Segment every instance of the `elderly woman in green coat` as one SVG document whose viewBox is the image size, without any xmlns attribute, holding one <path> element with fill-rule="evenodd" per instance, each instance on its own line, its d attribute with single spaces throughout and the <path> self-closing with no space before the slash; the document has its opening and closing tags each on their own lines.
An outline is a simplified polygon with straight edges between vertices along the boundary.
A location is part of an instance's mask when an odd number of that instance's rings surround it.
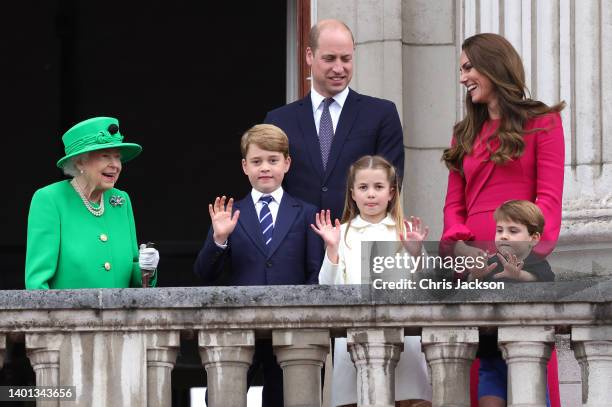
<svg viewBox="0 0 612 407">
<path fill-rule="evenodd" d="M 160 254 L 154 248 L 138 247 L 131 203 L 128 194 L 114 187 L 122 170 L 122 164 L 136 157 L 143 150 L 139 144 L 124 143 L 117 119 L 106 117 L 96 117 L 79 123 L 68 130 L 62 137 L 65 148 L 65 156 L 56 163 L 72 179 L 54 183 L 36 191 L 31 202 L 28 221 L 25 281 L 27 289 L 121 288 L 142 286 L 141 269 L 156 269 Z"/>
</svg>

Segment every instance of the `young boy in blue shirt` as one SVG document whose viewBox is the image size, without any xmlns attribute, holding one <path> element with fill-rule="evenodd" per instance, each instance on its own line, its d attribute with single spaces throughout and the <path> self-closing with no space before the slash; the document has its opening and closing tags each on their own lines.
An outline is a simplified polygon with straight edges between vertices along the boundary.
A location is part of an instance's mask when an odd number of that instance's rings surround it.
<svg viewBox="0 0 612 407">
<path fill-rule="evenodd" d="M 241 138 L 242 168 L 252 186 L 251 193 L 240 201 L 226 200 L 226 196 L 218 197 L 209 207 L 212 226 L 194 265 L 194 271 L 209 285 L 220 275 L 226 260 L 231 261 L 231 270 L 227 284 L 239 286 L 250 285 L 277 285 L 316 284 L 323 257 L 323 246 L 321 240 L 309 226 L 314 223 L 317 210 L 314 206 L 292 197 L 281 186 L 284 176 L 290 168 L 289 143 L 286 134 L 274 125 L 260 124 L 249 129 Z M 251 382 L 259 366 L 263 365 L 264 373 L 263 406 L 283 407 L 282 371 L 276 362 L 270 340 L 257 340 L 253 363 L 248 373 L 247 382 Z"/>
</svg>

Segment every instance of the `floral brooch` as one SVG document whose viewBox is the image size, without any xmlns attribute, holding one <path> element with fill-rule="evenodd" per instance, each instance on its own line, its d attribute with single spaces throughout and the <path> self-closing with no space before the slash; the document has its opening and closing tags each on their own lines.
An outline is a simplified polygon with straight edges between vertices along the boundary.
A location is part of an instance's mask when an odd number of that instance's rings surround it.
<svg viewBox="0 0 612 407">
<path fill-rule="evenodd" d="M 111 205 L 112 206 L 116 207 L 117 206 L 121 206 L 124 204 L 125 200 L 122 196 L 116 195 L 114 195 L 110 197 L 109 201 Z"/>
</svg>

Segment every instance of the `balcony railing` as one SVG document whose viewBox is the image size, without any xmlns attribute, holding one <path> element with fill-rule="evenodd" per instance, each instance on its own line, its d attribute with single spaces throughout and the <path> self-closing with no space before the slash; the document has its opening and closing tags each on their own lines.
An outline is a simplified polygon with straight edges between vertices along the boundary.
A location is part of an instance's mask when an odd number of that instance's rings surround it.
<svg viewBox="0 0 612 407">
<path fill-rule="evenodd" d="M 76 386 L 77 402 L 39 401 L 40 406 L 171 406 L 171 372 L 176 359 L 181 333 L 197 333 L 200 355 L 208 376 L 209 406 L 246 406 L 246 374 L 253 355 L 256 338 L 271 337 L 277 358 L 283 370 L 285 406 L 321 406 L 320 372 L 328 352 L 330 337 L 346 336 L 351 355 L 358 371 L 358 406 L 394 406 L 394 367 L 402 350 L 403 335 L 421 335 L 423 351 L 430 366 L 434 406 L 469 406 L 469 367 L 476 354 L 479 329 L 497 329 L 499 345 L 508 364 L 508 406 L 546 406 L 546 362 L 550 355 L 555 333 L 570 333 L 575 354 L 582 370 L 583 406 L 611 406 L 610 389 L 612 382 L 612 280 L 584 279 L 579 281 L 550 283 L 509 284 L 502 290 L 396 290 L 392 292 L 376 292 L 360 286 L 292 286 L 27 291 L 0 291 L 0 363 L 3 358 L 7 337 L 25 336 L 26 349 L 35 372 L 37 386 Z"/>
</svg>

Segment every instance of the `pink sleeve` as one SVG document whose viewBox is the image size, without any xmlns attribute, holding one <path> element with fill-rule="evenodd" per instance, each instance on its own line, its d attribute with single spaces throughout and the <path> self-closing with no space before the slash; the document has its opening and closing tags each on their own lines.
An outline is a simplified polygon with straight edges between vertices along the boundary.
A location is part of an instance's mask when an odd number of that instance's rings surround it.
<svg viewBox="0 0 612 407">
<path fill-rule="evenodd" d="M 441 240 L 450 240 L 454 241 L 461 240 L 474 240 L 474 234 L 464 225 L 467 215 L 465 196 L 465 181 L 462 175 L 456 171 L 450 171 L 448 181 L 446 199 L 444 209 L 444 228 Z"/>
<path fill-rule="evenodd" d="M 441 241 L 455 241 L 462 240 L 466 241 L 475 239 L 473 233 L 469 230 L 465 224 L 467 216 L 465 193 L 465 189 L 466 185 L 464 177 L 457 171 L 450 170 L 449 172 L 446 197 L 444 209 L 444 226 Z M 451 145 L 455 144 L 454 137 Z"/>
<path fill-rule="evenodd" d="M 560 114 L 556 113 L 547 117 L 543 126 L 546 130 L 539 133 L 536 140 L 537 145 L 536 158 L 537 175 L 536 190 L 536 203 L 543 213 L 545 220 L 545 225 L 540 244 L 534 250 L 537 254 L 545 256 L 551 253 L 557 241 L 560 231 L 562 211 L 562 202 L 564 175 L 564 162 L 565 150 L 563 130 Z"/>
</svg>

